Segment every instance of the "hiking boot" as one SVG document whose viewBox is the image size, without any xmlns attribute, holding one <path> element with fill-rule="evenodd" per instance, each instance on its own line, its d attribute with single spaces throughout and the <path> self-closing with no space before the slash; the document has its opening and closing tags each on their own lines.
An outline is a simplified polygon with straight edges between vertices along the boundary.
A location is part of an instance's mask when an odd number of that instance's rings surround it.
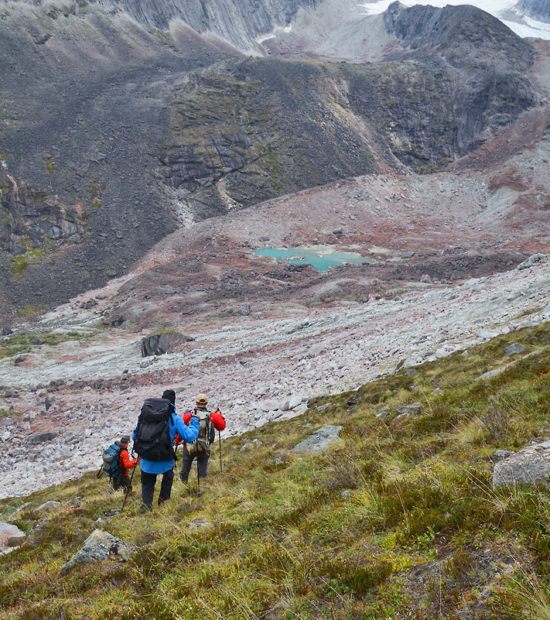
<svg viewBox="0 0 550 620">
<path fill-rule="evenodd" d="M 152 507 L 142 504 L 140 508 L 140 513 L 143 514 L 147 513 L 152 512 Z"/>
</svg>

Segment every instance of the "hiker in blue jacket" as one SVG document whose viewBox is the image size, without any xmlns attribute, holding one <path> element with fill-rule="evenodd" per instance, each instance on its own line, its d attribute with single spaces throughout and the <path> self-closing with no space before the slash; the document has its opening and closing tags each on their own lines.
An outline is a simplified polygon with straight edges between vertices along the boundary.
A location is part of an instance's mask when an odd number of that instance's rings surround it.
<svg viewBox="0 0 550 620">
<path fill-rule="evenodd" d="M 175 460 L 153 461 L 142 457 L 140 461 L 141 470 L 142 503 L 141 512 L 152 511 L 153 496 L 157 475 L 162 474 L 162 481 L 158 501 L 159 506 L 171 497 L 171 490 L 173 481 Z M 188 426 L 183 422 L 182 418 L 176 415 L 175 398 L 175 392 L 172 390 L 165 390 L 162 397 L 170 402 L 172 407 L 172 413 L 170 417 L 169 430 L 170 439 L 173 444 L 177 432 L 185 441 L 192 442 L 197 438 L 199 431 L 199 421 L 198 417 L 193 417 Z M 137 426 L 132 435 L 134 440 Z"/>
</svg>

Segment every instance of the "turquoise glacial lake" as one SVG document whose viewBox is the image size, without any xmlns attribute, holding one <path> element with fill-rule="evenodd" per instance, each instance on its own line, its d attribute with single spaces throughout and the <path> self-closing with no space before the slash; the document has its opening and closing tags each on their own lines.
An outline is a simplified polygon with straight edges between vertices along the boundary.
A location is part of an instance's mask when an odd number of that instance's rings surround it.
<svg viewBox="0 0 550 620">
<path fill-rule="evenodd" d="M 353 264 L 374 263 L 374 260 L 354 252 L 346 252 L 336 251 L 324 246 L 314 246 L 309 248 L 301 247 L 256 249 L 253 253 L 257 256 L 267 256 L 276 259 L 277 262 L 283 262 L 291 264 L 308 264 L 320 271 L 328 271 L 331 267 L 340 266 L 346 264 Z"/>
</svg>

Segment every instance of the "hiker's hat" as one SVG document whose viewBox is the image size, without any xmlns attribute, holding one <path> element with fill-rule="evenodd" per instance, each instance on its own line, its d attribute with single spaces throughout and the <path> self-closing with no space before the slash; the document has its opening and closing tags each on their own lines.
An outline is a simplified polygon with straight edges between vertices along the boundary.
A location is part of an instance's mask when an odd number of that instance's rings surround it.
<svg viewBox="0 0 550 620">
<path fill-rule="evenodd" d="M 123 435 L 121 438 L 120 442 L 123 444 L 128 444 L 130 440 L 130 436 L 128 435 Z"/>
<path fill-rule="evenodd" d="M 173 404 L 174 406 L 175 404 L 176 396 L 175 391 L 171 389 L 168 389 L 163 392 L 162 397 L 162 398 L 167 400 Z"/>
<path fill-rule="evenodd" d="M 199 406 L 206 406 L 207 402 L 208 404 L 208 399 L 206 395 L 201 393 L 196 396 L 196 404 Z"/>
</svg>

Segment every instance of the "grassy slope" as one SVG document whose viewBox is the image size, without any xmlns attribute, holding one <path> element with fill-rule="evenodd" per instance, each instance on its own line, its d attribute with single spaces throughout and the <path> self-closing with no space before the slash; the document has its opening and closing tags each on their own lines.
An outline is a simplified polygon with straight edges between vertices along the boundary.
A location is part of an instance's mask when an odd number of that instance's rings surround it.
<svg viewBox="0 0 550 620">
<path fill-rule="evenodd" d="M 0 507 L 32 501 L 35 505 L 54 498 L 63 506 L 29 536 L 25 546 L 0 559 L 0 600 L 3 618 L 343 618 L 456 618 L 460 610 L 470 610 L 475 618 L 549 617 L 546 599 L 550 569 L 548 530 L 550 503 L 546 486 L 492 491 L 492 455 L 496 449 L 519 449 L 535 439 L 549 436 L 550 325 L 542 325 L 497 338 L 487 344 L 420 367 L 408 375 L 404 370 L 348 393 L 309 403 L 309 411 L 297 418 L 269 425 L 224 442 L 224 472 L 220 474 L 217 447 L 210 462 L 210 487 L 200 499 L 186 494 L 177 480 L 172 501 L 150 515 L 139 515 L 139 493 L 132 497 L 123 515 L 95 524 L 107 508 L 120 508 L 121 497 L 106 494 L 106 480 L 87 473 L 81 480 L 38 492 L 34 496 L 0 502 Z M 140 547 L 135 557 L 124 565 L 109 561 L 77 567 L 62 580 L 59 570 L 96 526 Z M 325 423 L 343 424 L 342 441 L 320 455 L 299 455 L 288 450 Z M 504 372 L 489 381 L 476 380 L 484 372 L 511 362 L 503 351 L 509 342 L 522 342 L 528 349 Z M 420 415 L 399 423 L 394 407 L 416 401 L 423 403 Z M 13 522 L 26 531 L 42 519 L 28 507 Z M 260 447 L 240 452 L 245 439 L 259 439 Z M 375 416 L 383 409 L 390 412 L 384 421 Z M 202 519 L 212 524 L 212 529 L 199 528 Z"/>
</svg>

